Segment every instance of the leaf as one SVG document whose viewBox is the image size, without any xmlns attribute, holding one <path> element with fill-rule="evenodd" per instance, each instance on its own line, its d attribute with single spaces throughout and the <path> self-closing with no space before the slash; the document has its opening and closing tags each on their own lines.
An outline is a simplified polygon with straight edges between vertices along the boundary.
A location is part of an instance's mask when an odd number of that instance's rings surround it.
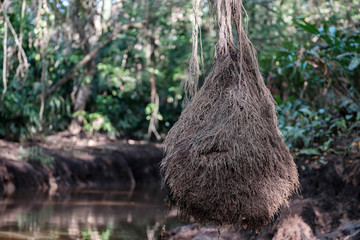
<svg viewBox="0 0 360 240">
<path fill-rule="evenodd" d="M 346 52 L 344 53 L 343 53 L 337 56 L 336 58 L 339 59 L 343 59 L 344 57 L 351 56 L 355 55 L 355 53 L 351 52 Z"/>
<path fill-rule="evenodd" d="M 351 71 L 358 67 L 358 66 L 360 63 L 360 58 L 357 56 L 355 56 L 350 63 L 348 67 Z"/>
<path fill-rule="evenodd" d="M 329 32 L 331 36 L 335 36 L 336 28 L 337 27 L 331 26 L 329 28 Z"/>
<path fill-rule="evenodd" d="M 325 143 L 321 146 L 321 150 L 326 151 L 329 149 L 330 145 L 333 141 L 333 140 L 331 137 L 328 141 L 324 142 Z"/>
<path fill-rule="evenodd" d="M 319 34 L 320 32 L 317 28 L 315 24 L 311 24 L 307 22 L 306 22 L 304 18 L 295 18 L 297 19 L 293 19 L 293 23 L 298 27 L 310 33 L 315 34 Z"/>
<path fill-rule="evenodd" d="M 155 108 L 155 103 L 150 103 L 146 106 L 145 111 L 146 115 L 151 115 Z"/>
<path fill-rule="evenodd" d="M 312 148 L 309 148 L 305 149 L 300 150 L 299 154 L 300 152 L 300 154 L 309 155 L 321 155 L 321 153 L 316 149 Z"/>
<path fill-rule="evenodd" d="M 274 96 L 274 98 L 277 104 L 279 105 L 283 104 L 283 101 L 280 96 Z"/>
<path fill-rule="evenodd" d="M 81 110 L 74 112 L 72 115 L 73 119 L 74 118 L 78 116 L 82 116 L 85 117 L 87 114 L 85 110 Z"/>
<path fill-rule="evenodd" d="M 306 115 L 310 116 L 312 113 L 312 111 L 308 108 L 303 107 L 303 109 L 302 107 L 299 111 L 303 113 L 305 115 Z"/>
<path fill-rule="evenodd" d="M 39 53 L 38 52 L 35 56 L 35 60 L 38 61 L 40 61 L 41 57 Z"/>
<path fill-rule="evenodd" d="M 346 120 L 349 120 L 354 116 L 350 114 L 345 116 Z"/>
</svg>

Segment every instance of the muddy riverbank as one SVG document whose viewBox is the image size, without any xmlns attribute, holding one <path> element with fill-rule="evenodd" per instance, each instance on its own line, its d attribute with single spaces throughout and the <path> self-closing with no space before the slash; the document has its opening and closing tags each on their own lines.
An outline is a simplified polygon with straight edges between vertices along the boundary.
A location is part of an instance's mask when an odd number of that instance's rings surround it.
<svg viewBox="0 0 360 240">
<path fill-rule="evenodd" d="M 151 143 L 131 141 L 114 141 L 110 140 L 105 137 L 96 139 L 82 139 L 77 136 L 57 135 L 48 137 L 41 141 L 22 143 L 9 142 L 0 140 L 0 193 L 6 195 L 10 195 L 15 191 L 21 189 L 33 189 L 39 191 L 48 191 L 52 194 L 63 189 L 74 188 L 110 188 L 127 187 L 133 190 L 136 185 L 153 184 L 159 184 L 160 180 L 159 174 L 158 165 L 163 153 L 160 145 Z"/>
</svg>

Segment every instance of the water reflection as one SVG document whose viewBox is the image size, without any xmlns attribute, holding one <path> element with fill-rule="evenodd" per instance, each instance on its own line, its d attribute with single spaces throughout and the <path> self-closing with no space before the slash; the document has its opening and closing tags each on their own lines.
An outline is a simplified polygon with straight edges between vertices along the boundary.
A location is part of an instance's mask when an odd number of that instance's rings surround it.
<svg viewBox="0 0 360 240">
<path fill-rule="evenodd" d="M 0 239 L 89 239 L 93 240 L 118 239 L 155 239 L 163 224 L 165 217 L 167 211 L 163 204 L 163 196 L 158 187 L 131 192 L 119 190 L 82 190 L 63 193 L 50 197 L 46 194 L 29 192 L 20 192 L 10 198 L 0 198 Z M 178 225 L 177 220 L 173 220 L 173 224 Z"/>
</svg>

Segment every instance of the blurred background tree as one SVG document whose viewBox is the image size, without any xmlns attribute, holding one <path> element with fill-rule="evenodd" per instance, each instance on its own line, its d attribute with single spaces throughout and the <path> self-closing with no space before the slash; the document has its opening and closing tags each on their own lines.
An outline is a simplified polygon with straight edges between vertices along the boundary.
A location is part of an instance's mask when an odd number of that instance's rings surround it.
<svg viewBox="0 0 360 240">
<path fill-rule="evenodd" d="M 180 114 L 183 95 L 182 87 L 186 78 L 188 61 L 191 51 L 191 29 L 192 9 L 190 0 L 91 0 L 87 1 L 73 0 L 4 0 L 0 6 L 0 59 L 3 59 L 1 70 L 0 137 L 13 140 L 30 139 L 40 134 L 47 135 L 67 130 L 74 134 L 82 131 L 90 135 L 100 131 L 113 137 L 143 139 L 161 141 Z M 291 150 L 300 150 L 305 154 L 318 154 L 328 150 L 339 136 L 358 138 L 360 123 L 360 31 L 360 0 L 288 0 L 244 0 L 249 17 L 248 28 L 249 37 L 259 51 L 259 62 L 266 82 L 278 104 L 280 128 Z M 201 79 L 210 71 L 216 39 L 216 28 L 211 17 L 209 3 L 205 0 L 202 5 L 201 36 L 204 62 L 201 67 Z"/>
</svg>

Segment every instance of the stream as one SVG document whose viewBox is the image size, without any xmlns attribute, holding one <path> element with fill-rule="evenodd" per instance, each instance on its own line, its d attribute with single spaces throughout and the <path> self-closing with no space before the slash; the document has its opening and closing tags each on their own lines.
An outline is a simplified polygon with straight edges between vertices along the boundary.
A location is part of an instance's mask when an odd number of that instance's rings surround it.
<svg viewBox="0 0 360 240">
<path fill-rule="evenodd" d="M 158 187 L 135 190 L 134 192 L 123 190 L 79 190 L 59 193 L 51 197 L 43 193 L 37 193 L 29 191 L 23 192 L 18 192 L 12 196 L 6 198 L 0 196 L 0 239 L 24 239 L 29 240 L 36 239 L 84 239 L 97 240 L 120 239 L 142 240 L 143 239 L 152 240 L 156 239 L 164 223 L 167 213 L 167 209 L 164 203 L 164 198 Z M 174 217 L 168 219 L 166 227 L 167 229 L 181 225 L 174 213 Z"/>
</svg>

